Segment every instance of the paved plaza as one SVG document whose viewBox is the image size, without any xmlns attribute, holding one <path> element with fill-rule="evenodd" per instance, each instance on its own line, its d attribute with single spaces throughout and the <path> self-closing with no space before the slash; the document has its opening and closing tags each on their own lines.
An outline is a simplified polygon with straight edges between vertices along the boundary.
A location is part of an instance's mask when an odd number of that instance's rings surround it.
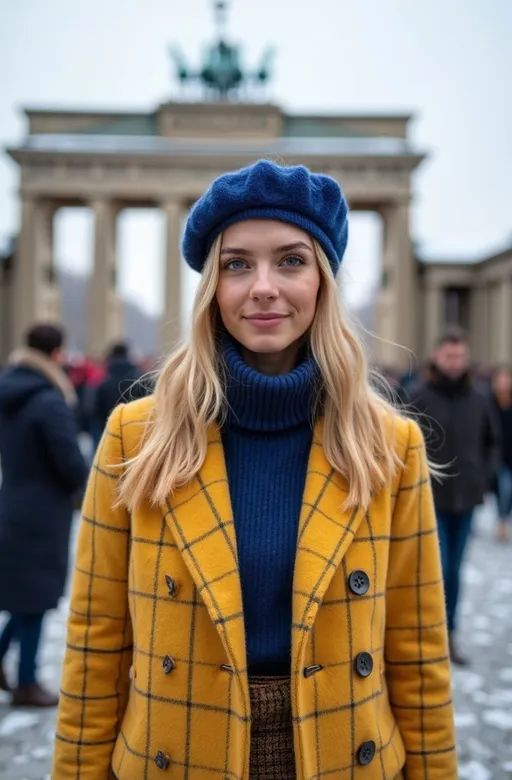
<svg viewBox="0 0 512 780">
<path fill-rule="evenodd" d="M 460 780 L 512 780 L 512 544 L 498 545 L 493 538 L 493 509 L 490 505 L 479 513 L 465 571 L 464 601 L 462 605 L 461 641 L 463 649 L 471 655 L 473 662 L 470 670 L 454 670 L 454 688 L 460 771 Z M 10 710 L 7 694 L 0 693 L 0 780 L 47 780 L 49 775 L 56 711 Z M 42 680 L 50 687 L 58 689 L 64 644 L 67 603 L 47 620 L 44 647 L 42 653 Z M 7 659 L 7 670 L 12 673 L 13 657 Z"/>
</svg>

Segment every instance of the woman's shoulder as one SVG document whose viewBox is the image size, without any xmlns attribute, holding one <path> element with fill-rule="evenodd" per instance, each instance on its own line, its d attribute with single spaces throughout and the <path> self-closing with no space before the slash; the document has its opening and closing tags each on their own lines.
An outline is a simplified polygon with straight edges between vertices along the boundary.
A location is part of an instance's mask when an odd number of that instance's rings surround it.
<svg viewBox="0 0 512 780">
<path fill-rule="evenodd" d="M 141 423 L 146 423 L 151 419 L 155 403 L 153 394 L 145 397 L 132 401 L 123 405 L 122 416 L 122 425 Z"/>
<path fill-rule="evenodd" d="M 107 425 L 107 429 L 111 435 L 120 439 L 122 448 L 126 457 L 133 457 L 139 450 L 143 435 L 152 419 L 155 404 L 153 394 L 146 397 L 132 401 L 128 403 L 118 405 L 111 415 Z"/>
<path fill-rule="evenodd" d="M 418 423 L 414 420 L 396 411 L 391 411 L 385 414 L 384 421 L 388 439 L 394 445 L 399 456 L 402 460 L 406 459 L 409 451 L 412 448 L 416 449 L 422 447 L 424 443 L 421 429 Z"/>
</svg>

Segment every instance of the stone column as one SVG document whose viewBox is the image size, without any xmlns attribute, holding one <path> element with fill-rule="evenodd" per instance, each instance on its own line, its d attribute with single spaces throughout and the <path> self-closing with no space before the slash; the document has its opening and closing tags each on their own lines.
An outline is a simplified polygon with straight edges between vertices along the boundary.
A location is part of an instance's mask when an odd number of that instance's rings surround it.
<svg viewBox="0 0 512 780">
<path fill-rule="evenodd" d="M 498 332 L 491 334 L 491 338 L 497 339 L 498 343 L 497 355 L 499 363 L 512 364 L 512 276 L 507 274 L 500 283 L 499 297 L 500 295 L 498 325 Z"/>
<path fill-rule="evenodd" d="M 410 205 L 408 201 L 401 201 L 384 206 L 381 213 L 384 221 L 383 276 L 383 284 L 379 297 L 377 324 L 377 334 L 383 341 L 377 341 L 377 361 L 385 365 L 403 368 L 408 366 L 413 358 L 402 346 L 416 353 L 418 349 L 417 328 L 417 311 L 418 285 L 410 235 L 409 213 Z"/>
<path fill-rule="evenodd" d="M 483 280 L 478 279 L 474 288 L 471 301 L 470 324 L 470 344 L 473 360 L 484 362 L 489 361 L 489 313 L 490 309 L 489 300 L 489 285 Z"/>
<path fill-rule="evenodd" d="M 106 349 L 112 341 L 120 338 L 122 334 L 121 307 L 116 288 L 116 225 L 117 209 L 113 203 L 106 199 L 97 199 L 90 204 L 94 214 L 94 246 L 93 267 L 89 285 L 86 331 L 86 355 L 97 358 L 103 357 Z"/>
<path fill-rule="evenodd" d="M 14 347 L 22 344 L 25 331 L 34 321 L 58 321 L 60 317 L 60 302 L 53 257 L 53 218 L 55 211 L 55 205 L 49 202 L 36 200 L 22 195 L 21 204 L 21 225 L 14 259 L 12 289 L 12 337 Z"/>
<path fill-rule="evenodd" d="M 43 320 L 57 322 L 61 322 L 61 294 L 58 273 L 55 265 L 54 248 L 54 219 L 57 209 L 56 204 L 44 202 L 40 207 L 38 224 L 40 251 L 44 282 L 42 289 L 42 300 Z"/>
<path fill-rule="evenodd" d="M 429 354 L 435 345 L 437 340 L 440 336 L 444 327 L 444 287 L 433 277 L 429 278 L 428 271 L 425 286 L 425 306 L 424 329 L 424 338 L 423 342 L 425 355 Z"/>
<path fill-rule="evenodd" d="M 179 342 L 181 335 L 181 272 L 182 260 L 180 248 L 183 208 L 181 202 L 173 199 L 160 204 L 166 218 L 165 239 L 164 285 L 164 308 L 160 328 L 160 350 L 163 355 L 168 354 Z"/>
</svg>

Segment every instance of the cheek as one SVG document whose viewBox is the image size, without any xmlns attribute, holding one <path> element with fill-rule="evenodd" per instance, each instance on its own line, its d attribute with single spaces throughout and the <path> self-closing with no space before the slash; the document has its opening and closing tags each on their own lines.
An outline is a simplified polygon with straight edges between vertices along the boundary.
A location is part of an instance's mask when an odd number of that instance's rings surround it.
<svg viewBox="0 0 512 780">
<path fill-rule="evenodd" d="M 316 309 L 319 287 L 319 283 L 318 279 L 313 278 L 304 281 L 294 292 L 294 301 L 297 309 L 305 316 L 312 317 Z"/>
<path fill-rule="evenodd" d="M 216 299 L 221 315 L 223 319 L 233 314 L 238 305 L 238 300 L 240 296 L 240 292 L 236 290 L 236 286 L 224 280 L 218 283 L 216 294 Z"/>
</svg>

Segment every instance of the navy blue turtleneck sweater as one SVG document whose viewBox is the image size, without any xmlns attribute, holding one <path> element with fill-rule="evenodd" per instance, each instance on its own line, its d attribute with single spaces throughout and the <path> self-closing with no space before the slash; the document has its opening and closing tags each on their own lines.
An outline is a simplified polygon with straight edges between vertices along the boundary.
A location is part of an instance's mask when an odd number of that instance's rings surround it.
<svg viewBox="0 0 512 780">
<path fill-rule="evenodd" d="M 224 337 L 223 350 L 227 373 L 227 397 L 229 408 L 222 434 L 237 541 L 245 621 L 248 667 L 250 674 L 290 674 L 292 591 L 298 525 L 309 453 L 312 440 L 312 411 L 316 389 L 317 367 L 312 358 L 307 357 L 290 373 L 274 377 L 261 374 L 248 366 L 243 360 L 234 342 Z"/>
</svg>

